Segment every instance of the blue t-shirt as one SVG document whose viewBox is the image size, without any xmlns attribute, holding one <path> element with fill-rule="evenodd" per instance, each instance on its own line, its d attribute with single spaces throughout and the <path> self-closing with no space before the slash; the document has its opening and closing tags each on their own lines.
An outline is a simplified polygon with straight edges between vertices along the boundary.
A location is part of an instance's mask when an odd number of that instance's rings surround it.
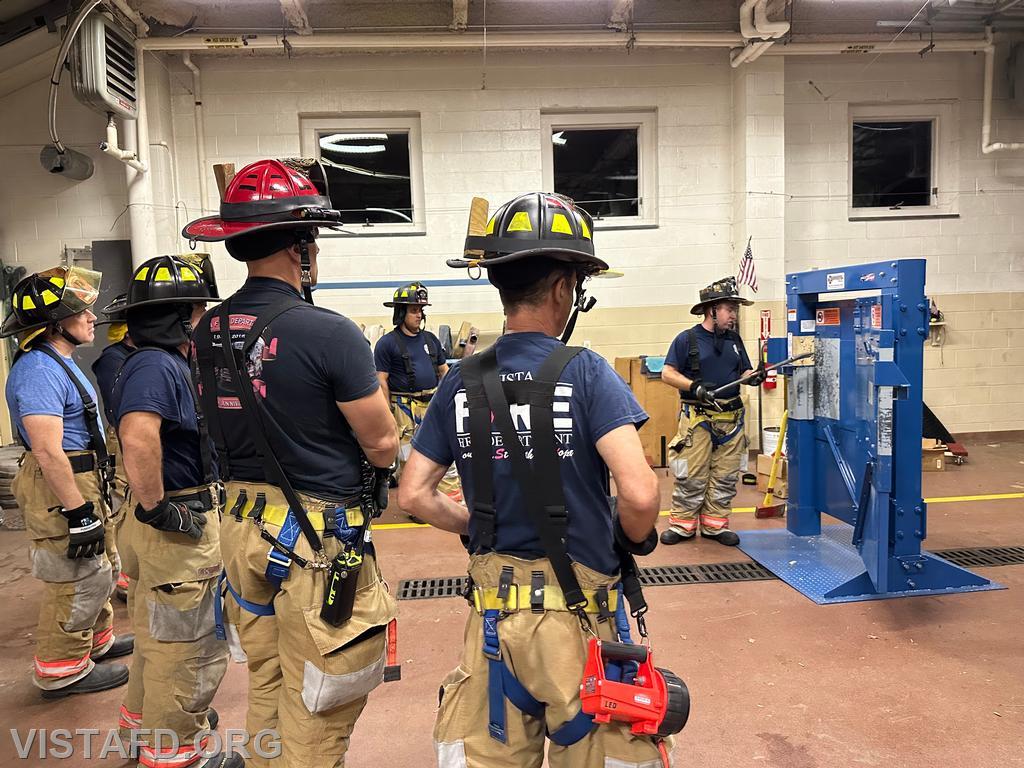
<svg viewBox="0 0 1024 768">
<path fill-rule="evenodd" d="M 6 386 L 6 398 L 11 415 L 20 436 L 26 447 L 32 449 L 23 426 L 23 417 L 31 415 L 48 415 L 63 417 L 63 432 L 62 447 L 64 451 L 88 450 L 90 446 L 90 435 L 84 418 L 84 404 L 78 390 L 60 364 L 38 349 L 33 349 L 19 356 L 11 369 Z M 71 357 L 63 357 L 64 361 L 95 402 L 96 398 L 95 388 Z M 104 428 L 101 414 L 97 414 L 101 434 Z"/>
<path fill-rule="evenodd" d="M 199 434 L 194 401 L 188 382 L 189 370 L 186 360 L 182 355 L 148 347 L 132 355 L 124 364 L 111 392 L 111 407 L 119 424 L 127 413 L 138 412 L 154 413 L 161 417 L 160 440 L 162 452 L 163 485 L 166 492 L 203 485 L 204 477 L 199 446 Z"/>
<path fill-rule="evenodd" d="M 439 383 L 436 368 L 447 363 L 441 343 L 434 334 L 422 330 L 414 336 L 407 336 L 397 328 L 379 339 L 374 350 L 374 360 L 377 372 L 388 373 L 388 389 L 392 392 L 417 392 L 434 388 Z M 407 349 L 414 374 L 414 379 L 411 383 L 405 367 L 402 351 L 402 341 Z M 401 334 L 402 339 L 397 338 Z"/>
<path fill-rule="evenodd" d="M 692 328 L 680 333 L 671 344 L 665 359 L 665 364 L 672 366 L 687 378 L 700 380 L 708 390 L 735 380 L 752 367 L 741 339 L 735 332 L 729 332 L 724 336 L 718 338 L 699 323 Z M 699 375 L 690 367 L 689 348 L 691 333 L 696 333 L 700 365 Z M 722 399 L 734 398 L 740 394 L 738 385 L 721 393 L 717 398 Z"/>
<path fill-rule="evenodd" d="M 568 553 L 573 560 L 608 575 L 618 574 L 619 562 L 614 552 L 610 510 L 603 484 L 607 469 L 595 446 L 597 441 L 610 431 L 626 424 L 641 426 L 649 418 L 620 376 L 596 353 L 584 349 L 566 367 L 555 390 L 554 424 L 561 460 L 561 476 L 568 516 Z M 456 462 L 468 506 L 472 509 L 474 496 L 471 439 L 466 394 L 459 366 L 454 364 L 433 398 L 421 427 L 413 439 L 413 446 L 427 458 L 446 467 Z M 503 450 L 493 459 L 496 518 L 494 551 L 530 559 L 546 556 L 524 505 L 523 495 L 512 473 L 511 462 Z M 496 343 L 498 366 L 503 380 L 529 380 L 560 341 L 541 333 L 515 333 L 500 337 Z M 513 420 L 525 445 L 530 433 L 526 410 L 512 405 Z M 476 521 L 470 518 L 470 552 L 481 552 Z"/>
<path fill-rule="evenodd" d="M 92 368 L 102 400 L 105 414 L 108 423 L 113 424 L 116 428 L 117 420 L 114 414 L 111 403 L 111 392 L 118 373 L 125 360 L 134 348 L 123 341 L 108 345 L 93 363 Z"/>
</svg>

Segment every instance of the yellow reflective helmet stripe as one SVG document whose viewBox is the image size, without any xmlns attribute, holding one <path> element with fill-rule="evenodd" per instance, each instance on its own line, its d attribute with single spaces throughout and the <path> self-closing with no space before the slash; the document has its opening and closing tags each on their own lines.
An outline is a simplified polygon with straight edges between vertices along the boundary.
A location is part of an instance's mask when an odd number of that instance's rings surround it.
<svg viewBox="0 0 1024 768">
<path fill-rule="evenodd" d="M 584 217 L 580 216 L 579 221 L 581 228 L 582 236 L 587 239 L 592 239 L 591 233 L 587 225 L 586 221 Z"/>
<path fill-rule="evenodd" d="M 22 297 L 21 308 L 24 310 L 28 310 L 37 308 L 34 302 L 29 295 L 25 295 Z"/>
<path fill-rule="evenodd" d="M 198 278 L 194 271 L 189 267 L 182 267 L 180 270 L 181 277 L 184 282 L 197 282 Z"/>
<path fill-rule="evenodd" d="M 65 284 L 64 278 L 57 276 L 53 276 L 49 278 L 49 282 L 53 285 L 58 288 L 64 288 Z"/>
<path fill-rule="evenodd" d="M 158 282 L 171 281 L 172 279 L 170 270 L 166 267 L 159 267 L 156 272 L 154 279 L 154 281 Z"/>
<path fill-rule="evenodd" d="M 530 220 L 529 215 L 526 211 L 520 211 L 515 213 L 507 229 L 508 232 L 524 231 L 529 232 L 534 231 Z"/>
<path fill-rule="evenodd" d="M 140 268 L 136 274 L 135 279 L 137 281 L 144 281 L 148 275 L 149 271 L 149 267 L 145 266 Z"/>
<path fill-rule="evenodd" d="M 559 233 L 572 235 L 573 233 L 570 223 L 564 214 L 560 213 L 555 213 L 552 219 L 551 230 L 554 233 Z"/>
<path fill-rule="evenodd" d="M 59 301 L 59 297 L 49 289 L 46 289 L 41 292 L 41 297 L 45 306 L 48 306 L 55 303 Z"/>
</svg>

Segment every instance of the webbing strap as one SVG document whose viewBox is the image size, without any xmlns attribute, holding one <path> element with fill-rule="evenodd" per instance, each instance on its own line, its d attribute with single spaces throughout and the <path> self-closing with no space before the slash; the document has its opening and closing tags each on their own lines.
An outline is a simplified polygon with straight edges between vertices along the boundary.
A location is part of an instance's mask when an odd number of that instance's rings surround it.
<svg viewBox="0 0 1024 768">
<path fill-rule="evenodd" d="M 404 338 L 405 334 L 397 326 L 392 332 L 400 349 L 406 374 L 410 384 L 410 388 L 414 388 L 414 382 L 415 374 L 414 367 L 408 349 L 407 340 Z"/>
<path fill-rule="evenodd" d="M 189 361 L 194 377 L 199 383 L 201 387 L 197 401 L 204 415 L 208 431 L 213 440 L 218 460 L 218 468 L 222 478 L 231 478 L 231 467 L 230 454 L 225 436 L 218 406 L 216 372 L 216 362 L 214 356 L 212 334 L 210 323 L 215 310 L 210 310 L 200 321 L 194 330 L 192 349 L 194 354 Z"/>
<path fill-rule="evenodd" d="M 239 606 L 248 612 L 258 616 L 268 616 L 276 614 L 273 602 L 266 604 L 261 604 L 245 600 L 233 587 L 228 580 L 226 570 L 222 570 L 217 582 L 214 599 L 215 636 L 220 640 L 226 640 L 226 633 L 223 615 L 223 602 L 225 589 L 230 593 Z"/>
<path fill-rule="evenodd" d="M 228 377 L 236 383 L 235 389 L 238 394 L 245 421 L 257 452 L 263 464 L 267 481 L 277 483 L 293 511 L 304 536 L 315 553 L 323 553 L 323 545 L 310 520 L 303 505 L 270 445 L 266 433 L 266 423 L 274 423 L 270 415 L 254 395 L 252 381 L 246 367 L 238 365 L 230 333 L 230 298 L 219 306 L 220 333 Z M 243 360 L 255 341 L 271 321 L 284 312 L 303 304 L 297 298 L 289 297 L 272 305 L 259 316 L 246 335 L 241 352 Z"/>
<path fill-rule="evenodd" d="M 473 403 L 478 397 L 469 398 L 470 389 L 483 388 L 484 396 L 512 462 L 513 475 L 524 496 L 527 510 L 569 608 L 587 603 L 566 550 L 567 516 L 561 480 L 560 461 L 556 452 L 553 421 L 554 390 L 558 378 L 565 367 L 581 350 L 559 344 L 546 358 L 526 392 L 529 404 L 533 454 L 532 468 L 527 458 L 512 420 L 509 403 L 499 376 L 496 351 L 493 346 L 479 355 L 479 363 L 472 366 L 470 372 L 463 371 L 470 411 L 471 436 L 475 445 L 490 446 L 490 429 L 485 430 L 486 437 L 477 435 L 474 431 L 473 409 Z M 492 468 L 488 467 L 484 475 L 490 475 Z M 478 450 L 473 450 L 475 462 Z"/>
<path fill-rule="evenodd" d="M 471 459 L 473 474 L 474 499 L 472 513 L 475 519 L 480 546 L 485 550 L 492 550 L 495 544 L 496 513 L 494 504 L 491 425 L 491 411 L 483 387 L 481 369 L 482 354 L 474 354 L 462 362 L 461 369 L 466 389 L 470 431 L 473 449 Z"/>
</svg>

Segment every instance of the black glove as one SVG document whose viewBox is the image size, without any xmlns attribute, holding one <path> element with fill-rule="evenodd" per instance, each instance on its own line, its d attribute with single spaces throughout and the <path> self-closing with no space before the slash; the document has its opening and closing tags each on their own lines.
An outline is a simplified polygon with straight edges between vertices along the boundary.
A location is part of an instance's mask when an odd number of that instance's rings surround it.
<svg viewBox="0 0 1024 768">
<path fill-rule="evenodd" d="M 613 530 L 616 543 L 621 549 L 634 555 L 645 556 L 653 552 L 658 543 L 658 532 L 653 528 L 643 543 L 638 543 L 631 540 L 627 535 L 623 529 L 617 512 L 613 507 Z"/>
<path fill-rule="evenodd" d="M 698 382 L 691 384 L 690 393 L 691 397 L 701 405 L 716 410 L 720 410 L 717 400 L 705 386 Z"/>
<path fill-rule="evenodd" d="M 758 367 L 749 379 L 745 382 L 747 385 L 755 387 L 761 385 L 766 380 L 768 373 L 765 368 L 765 364 L 762 360 Z"/>
<path fill-rule="evenodd" d="M 103 521 L 94 512 L 94 506 L 92 502 L 87 501 L 81 506 L 70 511 L 61 507 L 56 508 L 67 519 L 70 539 L 67 554 L 68 559 L 76 559 L 87 558 L 103 554 L 105 547 L 104 540 L 105 532 Z"/>
<path fill-rule="evenodd" d="M 152 510 L 144 510 L 140 503 L 135 509 L 135 515 L 138 520 L 159 530 L 186 534 L 193 539 L 198 540 L 202 537 L 203 529 L 207 522 L 204 504 L 198 500 L 182 501 L 172 501 L 165 499 Z"/>
</svg>

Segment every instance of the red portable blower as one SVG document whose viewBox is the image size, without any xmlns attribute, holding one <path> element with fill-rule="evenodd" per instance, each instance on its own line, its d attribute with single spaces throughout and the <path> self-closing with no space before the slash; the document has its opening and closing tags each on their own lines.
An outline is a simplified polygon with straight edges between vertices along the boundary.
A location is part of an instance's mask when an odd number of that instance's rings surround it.
<svg viewBox="0 0 1024 768">
<path fill-rule="evenodd" d="M 592 637 L 589 641 L 588 654 L 580 690 L 582 710 L 593 715 L 596 723 L 607 723 L 612 720 L 630 723 L 632 734 L 654 736 L 664 738 L 682 730 L 689 716 L 690 700 L 687 686 L 678 676 L 668 670 L 654 667 L 651 651 L 647 646 L 606 641 Z M 619 670 L 623 671 L 622 680 L 614 679 Z M 609 678 L 609 666 L 613 672 Z"/>
</svg>

